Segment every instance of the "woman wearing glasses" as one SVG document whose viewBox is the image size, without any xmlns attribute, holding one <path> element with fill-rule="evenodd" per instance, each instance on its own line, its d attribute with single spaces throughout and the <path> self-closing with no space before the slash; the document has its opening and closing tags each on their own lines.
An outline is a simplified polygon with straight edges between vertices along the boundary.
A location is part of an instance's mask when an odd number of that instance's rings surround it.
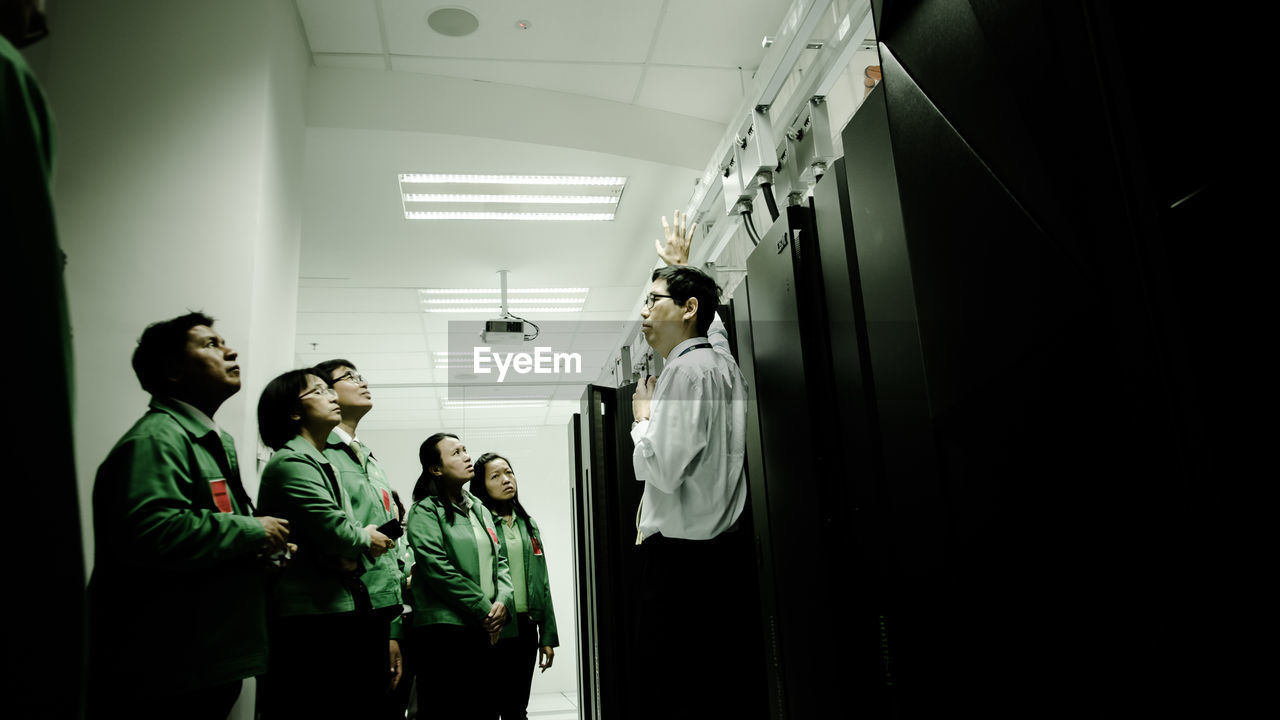
<svg viewBox="0 0 1280 720">
<path fill-rule="evenodd" d="M 544 671 L 552 665 L 558 638 L 541 535 L 536 523 L 519 501 L 515 475 L 509 461 L 496 453 L 485 453 L 476 460 L 469 492 L 481 500 L 493 516 L 503 555 L 508 559 L 514 590 L 514 605 L 509 609 L 514 617 L 502 632 L 490 665 L 494 674 L 490 689 L 496 695 L 500 720 L 526 720 L 529 697 L 535 662 Z"/>
<path fill-rule="evenodd" d="M 289 519 L 298 550 L 271 593 L 268 628 L 270 648 L 268 673 L 263 680 L 262 717 L 269 718 L 360 717 L 383 692 L 386 680 L 373 667 L 386 669 L 388 622 L 371 611 L 368 594 L 356 574 L 395 544 L 373 526 L 360 527 L 353 519 L 350 500 L 322 451 L 330 431 L 342 420 L 336 394 L 324 380 L 306 370 L 291 370 L 270 381 L 257 404 L 259 429 L 264 443 L 275 450 L 264 470 L 259 491 L 259 512 Z"/>
<path fill-rule="evenodd" d="M 414 505 L 409 509 L 406 535 L 414 551 L 415 560 L 410 587 L 414 606 L 411 643 L 423 649 L 416 664 L 418 705 L 431 718 L 490 720 L 496 717 L 495 697 L 488 673 L 493 647 L 507 621 L 514 594 L 506 558 L 502 555 L 491 513 L 464 486 L 473 478 L 473 466 L 464 446 L 455 434 L 439 433 L 430 436 L 419 448 L 423 471 L 413 491 Z"/>
</svg>

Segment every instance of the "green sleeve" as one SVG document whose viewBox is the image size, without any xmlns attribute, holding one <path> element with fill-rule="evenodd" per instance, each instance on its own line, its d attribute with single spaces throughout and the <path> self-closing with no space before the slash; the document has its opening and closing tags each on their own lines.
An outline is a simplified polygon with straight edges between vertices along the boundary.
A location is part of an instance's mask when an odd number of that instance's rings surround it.
<svg viewBox="0 0 1280 720">
<path fill-rule="evenodd" d="M 542 553 L 542 560 L 539 564 L 538 587 L 530 590 L 539 594 L 543 601 L 543 615 L 540 632 L 542 646 L 559 647 L 557 628 L 549 583 L 549 569 L 546 563 L 546 548 L 536 524 L 531 521 L 530 525 L 531 535 L 536 536 Z"/>
<path fill-rule="evenodd" d="M 125 563 L 191 572 L 202 571 L 234 559 L 256 554 L 263 545 L 266 535 L 263 526 L 254 518 L 218 510 L 197 504 L 199 493 L 209 494 L 208 478 L 192 476 L 191 448 L 176 437 L 146 435 L 127 438 L 118 445 L 99 471 L 98 482 L 102 487 L 96 490 L 114 499 L 116 517 L 115 538 L 120 544 L 120 560 Z"/>
<path fill-rule="evenodd" d="M 558 634 L 549 582 L 548 572 L 544 569 L 542 576 L 542 586 L 539 591 L 543 596 L 544 602 L 543 621 L 540 629 L 541 635 L 541 646 L 559 647 Z"/>
<path fill-rule="evenodd" d="M 486 617 L 492 605 L 484 595 L 478 581 L 470 578 L 456 568 L 449 556 L 444 544 L 444 535 L 439 516 L 421 504 L 416 504 L 410 509 L 407 530 L 407 536 L 415 554 L 414 583 L 425 582 L 443 602 L 461 614 L 478 618 Z"/>
<path fill-rule="evenodd" d="M 289 521 L 292 530 L 322 554 L 357 559 L 371 547 L 371 535 L 355 523 L 340 504 L 334 500 L 329 479 L 324 470 L 303 456 L 284 456 L 268 464 L 263 474 L 260 493 L 264 500 L 260 504 L 265 512 L 268 507 Z"/>
<path fill-rule="evenodd" d="M 496 601 L 501 602 L 514 616 L 515 610 L 515 599 L 513 582 L 511 577 L 509 561 L 506 554 L 501 547 L 495 546 L 494 550 L 495 562 L 495 572 L 496 578 L 495 589 Z M 491 517 L 485 511 L 482 515 L 485 524 L 492 537 L 496 539 L 502 537 L 502 533 L 497 533 Z"/>
</svg>

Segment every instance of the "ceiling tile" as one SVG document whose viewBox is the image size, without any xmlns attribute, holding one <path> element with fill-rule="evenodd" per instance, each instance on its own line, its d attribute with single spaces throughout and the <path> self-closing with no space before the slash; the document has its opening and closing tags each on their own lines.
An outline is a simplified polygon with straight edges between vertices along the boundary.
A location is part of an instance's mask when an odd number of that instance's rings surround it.
<svg viewBox="0 0 1280 720">
<path fill-rule="evenodd" d="M 371 352 L 419 352 L 425 350 L 425 339 L 419 334 L 365 334 L 355 335 L 298 333 L 295 352 L 314 354 L 319 353 L 324 355 L 327 348 L 331 356 L 347 356 L 353 354 L 351 350 L 361 350 Z"/>
<path fill-rule="evenodd" d="M 386 70 L 386 58 L 380 54 L 355 54 L 321 53 L 313 53 L 313 58 L 317 66 L 367 70 Z"/>
<path fill-rule="evenodd" d="M 379 313 L 359 312 L 298 312 L 297 330 L 298 334 L 347 334 L 386 333 L 408 334 L 421 332 L 419 312 L 383 312 Z"/>
<path fill-rule="evenodd" d="M 394 371 L 419 370 L 431 367 L 433 361 L 429 352 L 388 352 L 384 353 L 360 352 L 358 358 L 354 357 L 346 358 L 355 362 L 362 373 L 374 383 L 390 382 L 383 377 L 383 373 Z M 325 360 L 328 356 L 315 358 L 314 362 Z M 305 358 L 310 354 L 303 354 L 299 356 Z"/>
<path fill-rule="evenodd" d="M 655 42 L 651 63 L 724 68 L 744 68 L 749 72 L 760 64 L 767 51 L 761 42 L 764 37 L 776 35 L 792 3 L 779 0 L 734 0 L 731 7 L 723 2 L 671 2 Z M 708 37 L 714 37 L 714 42 L 709 42 Z"/>
<path fill-rule="evenodd" d="M 752 81 L 749 74 L 740 77 L 738 69 L 696 68 L 654 65 L 649 67 L 635 104 L 704 119 L 719 123 L 726 123 L 743 98 L 743 82 L 749 90 Z"/>
<path fill-rule="evenodd" d="M 539 61 L 465 60 L 461 59 L 394 56 L 391 61 L 394 70 L 447 76 L 591 96 L 628 103 L 632 100 L 642 72 L 642 65 L 567 63 Z"/>
<path fill-rule="evenodd" d="M 460 5 L 475 14 L 480 24 L 475 33 L 464 37 L 449 37 L 438 34 L 427 26 L 425 19 L 429 12 L 442 6 L 437 0 L 382 0 L 390 53 L 400 55 L 529 60 L 637 63 L 646 59 L 662 5 L 656 2 L 602 2 L 598 0 L 560 0 L 550 3 L 529 3 L 525 0 L 491 0 Z M 530 30 L 520 30 L 515 23 L 522 19 L 530 21 Z"/>
<path fill-rule="evenodd" d="M 312 53 L 372 53 L 381 55 L 383 51 L 378 25 L 375 5 L 371 2 L 353 2 L 349 0 L 296 0 Z"/>
<path fill-rule="evenodd" d="M 314 286 L 301 286 L 299 290 L 298 313 L 317 312 L 331 313 L 344 312 L 364 312 L 417 313 L 419 309 L 417 288 L 341 288 Z"/>
</svg>

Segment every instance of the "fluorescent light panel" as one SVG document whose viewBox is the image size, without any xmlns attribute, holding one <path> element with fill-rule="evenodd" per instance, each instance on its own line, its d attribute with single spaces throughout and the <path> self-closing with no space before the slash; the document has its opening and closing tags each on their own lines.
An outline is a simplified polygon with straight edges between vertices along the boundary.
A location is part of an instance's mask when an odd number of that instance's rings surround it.
<svg viewBox="0 0 1280 720">
<path fill-rule="evenodd" d="M 491 211 L 481 212 L 455 211 L 411 211 L 405 210 L 405 218 L 413 220 L 505 220 L 528 221 L 612 221 L 616 213 L 552 213 Z"/>
<path fill-rule="evenodd" d="M 473 289 L 429 288 L 419 290 L 422 310 L 429 313 L 485 313 L 496 314 L 501 311 L 501 292 L 495 289 Z M 590 288 L 518 288 L 507 290 L 508 310 L 519 313 L 569 313 L 582 311 Z"/>
<path fill-rule="evenodd" d="M 432 203 L 507 203 L 530 204 L 616 204 L 619 198 L 610 196 L 527 195 L 486 195 L 405 193 L 404 198 L 405 202 Z"/>
<path fill-rule="evenodd" d="M 487 313 L 497 315 L 501 310 L 500 306 L 496 304 L 491 306 L 453 306 L 424 308 L 424 312 L 433 313 Z M 528 313 L 574 313 L 583 311 L 581 307 L 528 307 L 520 306 L 518 310 Z M 517 309 L 510 305 L 508 309 Z"/>
<path fill-rule="evenodd" d="M 627 178 L 611 176 L 535 176 L 404 173 L 398 177 L 403 212 L 407 219 L 425 220 L 613 221 Z"/>
<path fill-rule="evenodd" d="M 402 184 L 489 184 L 518 185 L 548 185 L 571 186 L 579 185 L 594 186 L 623 186 L 627 182 L 627 177 L 607 176 L 488 175 L 480 174 L 456 174 L 407 173 L 399 175 L 399 179 Z"/>
<path fill-rule="evenodd" d="M 586 296 L 577 298 L 565 297 L 551 297 L 507 298 L 510 306 L 539 304 L 556 305 L 562 305 L 584 304 Z M 501 297 L 494 297 L 469 297 L 447 298 L 431 298 L 423 300 L 424 303 L 434 305 L 453 305 L 486 303 L 490 302 L 501 303 Z"/>
<path fill-rule="evenodd" d="M 589 292 L 589 288 L 508 288 L 508 296 L 520 294 L 585 294 Z M 431 295 L 473 294 L 477 295 L 490 294 L 498 291 L 487 288 L 430 288 L 419 290 L 420 294 Z"/>
</svg>

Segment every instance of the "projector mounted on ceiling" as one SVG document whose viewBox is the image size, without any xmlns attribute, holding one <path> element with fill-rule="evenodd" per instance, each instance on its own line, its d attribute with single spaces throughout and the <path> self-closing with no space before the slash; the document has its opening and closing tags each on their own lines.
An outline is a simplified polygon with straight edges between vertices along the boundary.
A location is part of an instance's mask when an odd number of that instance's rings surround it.
<svg viewBox="0 0 1280 720">
<path fill-rule="evenodd" d="M 508 316 L 502 318 L 485 321 L 485 327 L 481 335 L 485 343 L 489 345 L 516 345 L 525 341 L 525 321 Z"/>
<path fill-rule="evenodd" d="M 500 317 L 486 321 L 481 336 L 484 342 L 490 345 L 517 345 L 537 338 L 539 330 L 537 325 L 511 314 L 508 309 L 508 299 L 507 270 L 500 270 L 499 274 L 501 278 L 501 294 Z M 526 334 L 526 326 L 532 327 L 532 334 Z"/>
</svg>

